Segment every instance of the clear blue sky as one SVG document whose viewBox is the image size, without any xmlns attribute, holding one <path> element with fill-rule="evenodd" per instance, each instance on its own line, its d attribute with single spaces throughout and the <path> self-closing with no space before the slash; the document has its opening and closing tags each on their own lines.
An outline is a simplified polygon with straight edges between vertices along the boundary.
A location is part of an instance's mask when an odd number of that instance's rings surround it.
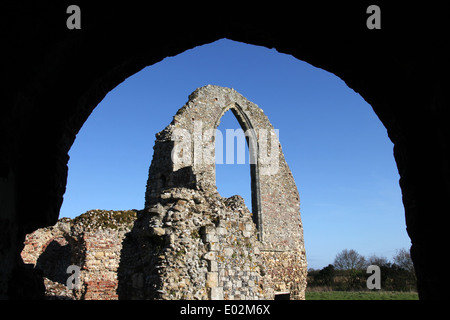
<svg viewBox="0 0 450 320">
<path fill-rule="evenodd" d="M 177 110 L 187 102 L 189 94 L 197 88 L 209 84 L 231 87 L 262 108 L 279 133 L 280 141 L 300 193 L 301 209 L 308 263 L 309 268 L 321 268 L 333 262 L 335 255 L 344 249 L 353 249 L 365 256 L 376 254 L 391 259 L 397 249 L 410 247 L 410 241 L 406 233 L 404 214 L 398 181 L 399 177 L 393 156 L 393 145 L 388 138 L 386 130 L 369 105 L 340 79 L 332 74 L 274 50 L 223 39 L 214 43 L 195 48 L 151 66 L 130 77 L 108 94 L 93 112 L 80 131 L 70 151 L 68 182 L 60 217 L 74 217 L 91 209 L 142 209 L 149 166 L 152 158 L 155 134 L 169 124 Z M 251 204 L 249 164 L 217 165 L 217 185 L 222 196 L 241 195 Z M 240 127 L 231 112 L 227 112 L 219 127 L 225 135 L 225 129 Z"/>
</svg>

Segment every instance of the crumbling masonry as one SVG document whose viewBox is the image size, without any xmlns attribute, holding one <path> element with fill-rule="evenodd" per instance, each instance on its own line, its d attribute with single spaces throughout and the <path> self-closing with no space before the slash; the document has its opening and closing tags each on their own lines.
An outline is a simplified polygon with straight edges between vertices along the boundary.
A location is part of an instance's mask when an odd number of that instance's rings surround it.
<svg viewBox="0 0 450 320">
<path fill-rule="evenodd" d="M 307 268 L 299 206 L 299 194 L 273 127 L 260 108 L 232 89 L 209 85 L 198 89 L 191 94 L 187 103 L 177 112 L 172 121 L 164 130 L 157 134 L 145 197 L 145 209 L 138 211 L 116 212 L 89 212 L 74 220 L 62 219 L 53 227 L 39 230 L 28 236 L 22 256 L 25 262 L 43 269 L 44 276 L 63 284 L 65 265 L 74 264 L 81 267 L 81 288 L 70 293 L 70 297 L 81 299 L 272 299 L 277 298 L 304 299 Z M 252 208 L 251 213 L 240 196 L 222 198 L 216 189 L 214 154 L 216 129 L 222 116 L 229 110 L 233 112 L 246 135 L 250 153 Z M 36 263 L 54 241 L 61 247 L 69 244 L 66 262 L 63 267 L 44 270 L 46 265 L 59 265 L 54 263 Z M 95 222 L 86 222 L 87 216 Z"/>
</svg>

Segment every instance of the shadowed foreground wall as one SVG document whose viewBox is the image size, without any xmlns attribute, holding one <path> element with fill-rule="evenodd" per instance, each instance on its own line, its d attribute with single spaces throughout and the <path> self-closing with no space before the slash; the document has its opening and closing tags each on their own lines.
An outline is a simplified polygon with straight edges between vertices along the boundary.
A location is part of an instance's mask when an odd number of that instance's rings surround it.
<svg viewBox="0 0 450 320">
<path fill-rule="evenodd" d="M 31 265 L 44 277 L 46 289 L 45 295 L 47 299 L 54 299 L 113 300 L 118 299 L 117 289 L 118 285 L 118 270 L 121 259 L 122 243 L 127 234 L 132 228 L 138 214 L 135 210 L 119 211 L 90 210 L 74 219 L 65 218 L 61 219 L 53 226 L 39 229 L 32 233 L 27 235 L 21 255 L 24 263 Z M 79 267 L 80 288 L 71 289 L 67 288 L 67 283 L 70 275 L 67 268 L 72 265 Z"/>
</svg>

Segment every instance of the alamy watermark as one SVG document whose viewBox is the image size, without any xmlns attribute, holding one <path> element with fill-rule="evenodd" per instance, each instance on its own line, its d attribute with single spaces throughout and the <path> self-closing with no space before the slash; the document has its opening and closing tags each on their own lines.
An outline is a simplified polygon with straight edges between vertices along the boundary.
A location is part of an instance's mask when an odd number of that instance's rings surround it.
<svg viewBox="0 0 450 320">
<path fill-rule="evenodd" d="M 69 5 L 66 10 L 66 13 L 71 15 L 66 19 L 66 25 L 69 30 L 81 29 L 81 8 L 77 5 Z M 366 19 L 366 24 L 367 28 L 371 30 L 376 29 L 381 29 L 381 11 L 379 5 L 371 5 L 366 8 L 366 13 L 371 15 Z"/>
<path fill-rule="evenodd" d="M 369 265 L 366 271 L 367 274 L 372 274 L 368 278 L 366 282 L 367 288 L 370 290 L 376 289 L 379 290 L 381 289 L 381 274 L 380 267 L 376 265 Z M 81 289 L 80 271 L 80 267 L 75 265 L 71 265 L 67 268 L 66 273 L 70 274 L 66 282 L 67 289 Z"/>
<path fill-rule="evenodd" d="M 66 273 L 70 274 L 66 282 L 66 285 L 68 289 L 79 289 L 81 288 L 80 277 L 80 267 L 75 265 L 71 265 L 67 268 Z"/>
<path fill-rule="evenodd" d="M 377 29 L 381 29 L 381 10 L 379 6 L 375 5 L 371 5 L 367 8 L 366 13 L 371 15 L 366 19 L 366 25 L 369 30 Z"/>
<path fill-rule="evenodd" d="M 66 12 L 66 13 L 71 15 L 66 19 L 66 25 L 69 30 L 80 29 L 81 29 L 81 11 L 79 6 L 77 5 L 71 5 L 67 7 Z"/>
<path fill-rule="evenodd" d="M 258 164 L 260 174 L 265 175 L 272 175 L 277 173 L 279 168 L 279 155 L 280 151 L 278 139 L 279 129 L 251 129 L 244 131 L 241 129 L 226 129 L 225 160 L 225 164 L 235 164 L 235 140 L 236 142 L 236 164 Z M 224 134 L 218 129 L 209 129 L 203 130 L 203 125 L 202 121 L 193 121 L 193 130 L 189 130 L 181 128 L 175 128 L 172 134 L 172 141 L 174 141 L 174 146 L 171 153 L 172 162 L 176 165 L 180 166 L 224 164 L 224 156 L 223 152 L 224 142 Z M 246 162 L 246 145 L 248 141 L 248 162 Z"/>
<path fill-rule="evenodd" d="M 368 278 L 366 282 L 367 288 L 370 290 L 377 289 L 381 289 L 381 274 L 380 267 L 376 265 L 369 265 L 367 269 L 366 273 L 371 274 Z"/>
</svg>

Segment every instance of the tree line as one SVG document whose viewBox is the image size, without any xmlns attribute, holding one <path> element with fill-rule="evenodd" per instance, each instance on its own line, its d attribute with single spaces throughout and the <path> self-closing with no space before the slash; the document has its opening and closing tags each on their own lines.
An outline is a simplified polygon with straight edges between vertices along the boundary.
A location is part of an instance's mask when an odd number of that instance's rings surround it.
<svg viewBox="0 0 450 320">
<path fill-rule="evenodd" d="M 404 249 L 397 250 L 396 254 L 392 257 L 392 262 L 385 257 L 381 256 L 373 255 L 367 258 L 361 255 L 352 249 L 350 250 L 345 249 L 336 255 L 333 263 L 319 270 L 312 269 L 308 270 L 308 288 L 313 289 L 340 291 L 361 290 L 367 290 L 367 279 L 371 274 L 367 273 L 367 267 L 371 265 L 376 265 L 380 268 L 381 278 L 381 289 L 391 291 L 416 291 L 416 278 L 412 261 L 408 250 Z"/>
</svg>

